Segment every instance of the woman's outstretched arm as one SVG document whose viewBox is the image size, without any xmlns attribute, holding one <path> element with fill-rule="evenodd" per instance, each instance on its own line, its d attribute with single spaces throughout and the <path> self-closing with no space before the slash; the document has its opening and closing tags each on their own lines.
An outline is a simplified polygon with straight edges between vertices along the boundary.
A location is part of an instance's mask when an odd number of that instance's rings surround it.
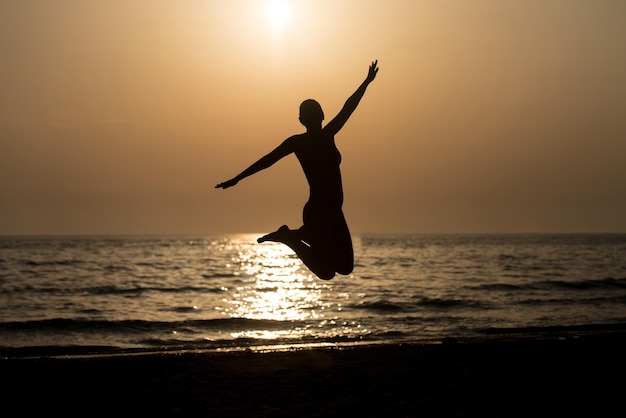
<svg viewBox="0 0 626 418">
<path fill-rule="evenodd" d="M 368 86 L 375 78 L 379 69 L 377 65 L 377 59 L 369 66 L 368 74 L 366 78 L 353 94 L 348 98 L 340 112 L 324 127 L 324 130 L 329 130 L 334 136 L 344 125 L 355 110 L 364 94 Z"/>
<path fill-rule="evenodd" d="M 221 188 L 225 189 L 236 185 L 240 181 L 247 177 L 252 175 L 271 166 L 279 160 L 294 151 L 293 150 L 291 138 L 290 137 L 268 154 L 261 158 L 234 178 L 218 184 L 214 188 Z"/>
</svg>

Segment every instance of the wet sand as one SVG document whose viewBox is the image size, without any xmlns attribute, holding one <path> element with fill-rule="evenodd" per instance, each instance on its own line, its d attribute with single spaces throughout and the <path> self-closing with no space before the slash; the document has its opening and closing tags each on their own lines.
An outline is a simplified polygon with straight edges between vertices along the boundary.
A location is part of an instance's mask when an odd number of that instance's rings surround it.
<svg viewBox="0 0 626 418">
<path fill-rule="evenodd" d="M 0 373 L 3 383 L 2 399 L 4 411 L 17 411 L 16 416 L 40 414 L 66 416 L 187 416 L 210 417 L 241 416 L 330 416 L 503 417 L 624 416 L 626 406 L 623 401 L 626 366 L 626 332 L 609 332 L 589 335 L 525 337 L 499 337 L 478 341 L 446 341 L 442 343 L 374 346 L 339 349 L 323 348 L 284 352 L 259 353 L 249 352 L 225 353 L 158 353 L 134 355 L 64 358 L 6 358 L 0 361 Z"/>
</svg>

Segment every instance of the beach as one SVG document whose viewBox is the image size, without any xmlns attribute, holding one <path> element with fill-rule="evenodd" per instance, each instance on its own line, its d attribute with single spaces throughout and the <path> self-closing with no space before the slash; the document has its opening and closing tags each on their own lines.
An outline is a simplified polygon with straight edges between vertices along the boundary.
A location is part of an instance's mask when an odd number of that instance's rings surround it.
<svg viewBox="0 0 626 418">
<path fill-rule="evenodd" d="M 626 408 L 623 403 L 623 378 L 626 366 L 623 354 L 626 348 L 626 332 L 617 331 L 575 335 L 501 336 L 478 340 L 448 339 L 427 344 L 376 345 L 340 348 L 329 347 L 273 352 L 176 352 L 111 355 L 44 356 L 24 358 L 8 357 L 0 361 L 0 374 L 4 383 L 3 398 L 5 411 L 18 411 L 21 416 L 33 414 L 154 416 L 346 416 L 493 417 L 560 416 L 620 416 Z"/>
<path fill-rule="evenodd" d="M 256 244 L 256 234 L 204 237 L 6 237 L 0 240 L 0 358 L 1 395 L 6 416 L 321 417 L 335 416 L 418 417 L 510 417 L 625 416 L 622 383 L 626 368 L 626 281 L 623 258 L 626 248 L 626 234 L 523 235 L 362 235 L 355 240 L 359 264 L 352 275 L 327 282 L 312 277 L 284 247 Z"/>
</svg>

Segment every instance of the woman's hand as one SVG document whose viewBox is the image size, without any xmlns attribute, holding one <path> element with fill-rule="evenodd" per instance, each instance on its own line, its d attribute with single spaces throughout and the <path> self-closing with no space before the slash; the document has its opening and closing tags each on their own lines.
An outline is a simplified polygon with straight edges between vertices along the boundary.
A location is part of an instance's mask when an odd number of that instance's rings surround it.
<svg viewBox="0 0 626 418">
<path fill-rule="evenodd" d="M 239 181 L 235 179 L 231 179 L 231 180 L 226 181 L 219 184 L 214 187 L 217 188 L 221 188 L 226 189 L 230 187 L 235 186 L 238 182 Z"/>
<path fill-rule="evenodd" d="M 379 69 L 377 65 L 377 60 L 373 61 L 369 68 L 368 74 L 366 78 L 366 81 L 369 82 L 373 81 L 375 78 Z"/>
</svg>

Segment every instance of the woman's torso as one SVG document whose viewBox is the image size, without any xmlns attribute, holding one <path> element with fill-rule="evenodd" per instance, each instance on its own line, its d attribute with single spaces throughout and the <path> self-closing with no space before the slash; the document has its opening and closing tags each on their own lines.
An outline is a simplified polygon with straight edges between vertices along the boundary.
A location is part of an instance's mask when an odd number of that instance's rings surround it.
<svg viewBox="0 0 626 418">
<path fill-rule="evenodd" d="M 295 153 L 302 167 L 308 182 L 310 189 L 309 203 L 330 208 L 341 208 L 343 201 L 342 179 L 341 178 L 340 165 L 342 157 L 334 142 L 334 137 L 322 131 L 318 133 L 306 133 L 298 136 Z"/>
</svg>

